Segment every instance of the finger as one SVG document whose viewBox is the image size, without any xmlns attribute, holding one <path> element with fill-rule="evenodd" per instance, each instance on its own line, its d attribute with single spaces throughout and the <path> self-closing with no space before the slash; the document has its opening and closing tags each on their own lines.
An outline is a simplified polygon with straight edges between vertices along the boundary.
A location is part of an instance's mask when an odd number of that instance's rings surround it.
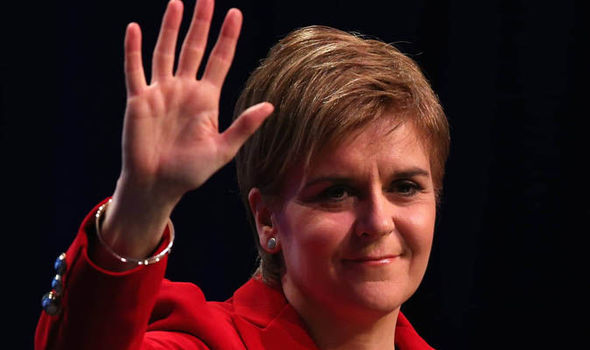
<svg viewBox="0 0 590 350">
<path fill-rule="evenodd" d="M 177 72 L 178 76 L 195 78 L 203 56 L 206 46 L 214 5 L 213 1 L 207 0 L 198 0 L 194 11 L 193 18 L 186 37 L 182 46 Z"/>
<path fill-rule="evenodd" d="M 221 87 L 229 69 L 234 56 L 236 46 L 239 35 L 242 22 L 242 15 L 240 11 L 236 9 L 231 9 L 226 16 L 221 29 L 220 34 L 208 60 L 203 76 L 203 80 L 206 80 L 221 88 Z"/>
<path fill-rule="evenodd" d="M 152 81 L 157 81 L 171 76 L 174 65 L 175 50 L 178 33 L 182 17 L 183 5 L 181 1 L 173 0 L 169 2 L 163 18 L 161 27 L 152 60 Z"/>
<path fill-rule="evenodd" d="M 124 69 L 128 96 L 132 96 L 137 94 L 146 87 L 146 83 L 142 60 L 141 49 L 141 29 L 137 23 L 131 23 L 127 26 L 124 44 Z"/>
<path fill-rule="evenodd" d="M 274 106 L 267 102 L 263 102 L 250 107 L 241 114 L 221 135 L 223 140 L 227 147 L 226 150 L 228 159 L 232 158 L 246 141 L 260 126 L 264 121 L 274 110 Z"/>
</svg>

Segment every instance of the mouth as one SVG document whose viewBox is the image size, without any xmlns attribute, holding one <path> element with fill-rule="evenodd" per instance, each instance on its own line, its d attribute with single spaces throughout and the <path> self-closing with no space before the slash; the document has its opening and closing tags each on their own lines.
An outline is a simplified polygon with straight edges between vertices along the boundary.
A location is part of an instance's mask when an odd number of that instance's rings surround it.
<svg viewBox="0 0 590 350">
<path fill-rule="evenodd" d="M 382 266 L 390 264 L 399 259 L 401 255 L 385 255 L 381 256 L 363 256 L 359 257 L 349 258 L 343 260 L 345 264 L 349 264 L 367 266 Z"/>
</svg>

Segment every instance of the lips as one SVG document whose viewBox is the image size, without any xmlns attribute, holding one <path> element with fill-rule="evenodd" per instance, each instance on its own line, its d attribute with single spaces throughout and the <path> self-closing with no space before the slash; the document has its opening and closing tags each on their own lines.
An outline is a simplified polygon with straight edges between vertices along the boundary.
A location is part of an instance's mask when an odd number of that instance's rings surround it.
<svg viewBox="0 0 590 350">
<path fill-rule="evenodd" d="M 359 262 L 366 261 L 380 260 L 387 259 L 392 259 L 397 257 L 400 255 L 396 255 L 390 254 L 392 255 L 374 256 L 364 256 L 347 259 L 344 260 L 359 261 Z"/>
<path fill-rule="evenodd" d="M 401 256 L 393 253 L 388 255 L 371 255 L 348 258 L 343 259 L 345 263 L 359 264 L 362 265 L 374 266 L 385 265 L 391 263 Z"/>
</svg>

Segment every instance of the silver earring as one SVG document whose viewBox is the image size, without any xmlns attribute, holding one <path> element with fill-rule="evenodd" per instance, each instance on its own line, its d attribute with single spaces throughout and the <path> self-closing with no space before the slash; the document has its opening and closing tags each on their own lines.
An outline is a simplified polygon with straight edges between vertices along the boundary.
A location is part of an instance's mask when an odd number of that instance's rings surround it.
<svg viewBox="0 0 590 350">
<path fill-rule="evenodd" d="M 275 237 L 271 237 L 267 242 L 267 248 L 270 250 L 272 250 L 276 248 L 277 244 L 277 239 Z"/>
</svg>

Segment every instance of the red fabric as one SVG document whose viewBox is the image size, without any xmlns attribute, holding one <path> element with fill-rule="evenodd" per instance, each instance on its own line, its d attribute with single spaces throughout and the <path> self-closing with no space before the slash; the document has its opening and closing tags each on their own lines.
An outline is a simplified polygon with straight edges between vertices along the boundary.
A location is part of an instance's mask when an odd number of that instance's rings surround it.
<svg viewBox="0 0 590 350">
<path fill-rule="evenodd" d="M 281 291 L 270 287 L 260 281 L 252 279 L 236 291 L 232 298 L 224 302 L 208 302 L 201 291 L 195 284 L 167 281 L 164 277 L 167 259 L 156 264 L 140 267 L 121 273 L 114 273 L 100 268 L 90 261 L 87 254 L 88 240 L 97 206 L 85 219 L 75 240 L 66 253 L 67 270 L 63 277 L 64 283 L 61 314 L 50 316 L 43 311 L 37 326 L 35 341 L 35 349 L 264 349 L 317 349 L 312 340 L 306 332 L 297 313 L 286 301 Z M 415 331 L 404 315 L 400 313 L 396 329 L 396 349 L 432 349 Z"/>
</svg>

